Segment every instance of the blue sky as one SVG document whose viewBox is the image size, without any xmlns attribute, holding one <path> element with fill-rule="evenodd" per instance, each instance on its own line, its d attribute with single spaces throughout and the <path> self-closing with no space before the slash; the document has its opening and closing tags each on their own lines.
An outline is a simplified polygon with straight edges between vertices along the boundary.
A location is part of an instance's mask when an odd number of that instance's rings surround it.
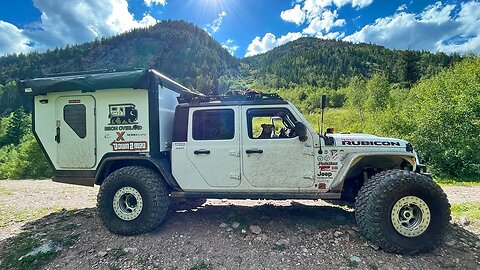
<svg viewBox="0 0 480 270">
<path fill-rule="evenodd" d="M 249 56 L 265 52 L 275 47 L 303 36 L 372 43 L 395 49 L 408 49 L 464 53 L 480 53 L 480 0 L 459 1 L 453 0 L 440 2 L 428 0 L 419 1 L 385 0 L 32 0 L 1 0 L 0 13 L 0 54 L 40 51 L 52 48 L 94 40 L 96 38 L 117 34 L 133 28 L 149 26 L 160 20 L 171 19 L 180 19 L 191 22 L 206 30 L 210 35 L 237 57 Z"/>
</svg>

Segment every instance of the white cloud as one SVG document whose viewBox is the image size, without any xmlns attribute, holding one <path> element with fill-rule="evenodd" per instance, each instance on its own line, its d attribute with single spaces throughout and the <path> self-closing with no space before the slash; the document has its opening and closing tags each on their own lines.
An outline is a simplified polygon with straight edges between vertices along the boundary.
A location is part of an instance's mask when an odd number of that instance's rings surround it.
<svg viewBox="0 0 480 270">
<path fill-rule="evenodd" d="M 263 38 L 255 37 L 249 45 L 246 52 L 245 57 L 251 56 L 263 53 L 268 51 L 275 47 L 282 45 L 288 42 L 293 41 L 303 36 L 302 34 L 297 32 L 289 32 L 288 34 L 284 35 L 277 39 L 274 34 L 270 33 L 265 34 Z"/>
<path fill-rule="evenodd" d="M 339 8 L 348 4 L 352 1 L 350 0 L 334 0 L 332 1 L 335 6 Z"/>
<path fill-rule="evenodd" d="M 322 33 L 322 31 L 326 32 L 326 33 L 330 32 L 331 28 L 335 27 L 342 26 L 346 23 L 344 19 L 337 19 L 338 15 L 336 10 L 333 12 L 329 11 L 331 10 L 327 10 L 323 12 L 321 16 L 316 17 L 310 21 L 308 27 L 303 30 L 303 33 L 310 35 L 317 35 Z"/>
<path fill-rule="evenodd" d="M 446 22 L 450 20 L 450 15 L 453 10 L 455 7 L 455 5 L 450 5 L 442 6 L 442 2 L 436 2 L 435 4 L 427 6 L 424 10 L 420 15 L 420 21 L 425 22 L 441 23 Z"/>
<path fill-rule="evenodd" d="M 402 5 L 397 8 L 397 12 L 399 12 L 407 10 L 407 8 L 408 8 L 406 4 L 404 4 Z"/>
<path fill-rule="evenodd" d="M 377 19 L 373 24 L 367 25 L 360 30 L 343 39 L 354 42 L 369 42 L 396 49 L 412 49 L 421 50 L 466 53 L 469 52 L 480 52 L 480 2 L 474 1 L 461 3 L 460 10 L 457 15 L 453 14 L 456 7 L 455 5 L 443 5 L 439 3 L 426 7 L 422 13 L 416 14 L 403 12 L 397 13 L 391 16 Z"/>
<path fill-rule="evenodd" d="M 216 33 L 220 28 L 221 25 L 223 21 L 223 17 L 224 17 L 228 14 L 224 11 L 222 11 L 218 16 L 212 23 L 207 25 L 207 27 L 211 29 L 212 33 Z"/>
<path fill-rule="evenodd" d="M 359 9 L 364 8 L 368 6 L 373 3 L 373 0 L 304 0 L 302 9 L 306 12 L 307 16 L 311 19 L 316 16 L 322 13 L 327 8 L 333 6 L 337 8 L 341 8 L 342 7 L 350 4 L 354 8 Z"/>
<path fill-rule="evenodd" d="M 145 14 L 141 20 L 136 20 L 129 11 L 127 0 L 72 0 L 68 1 L 58 0 L 33 0 L 35 7 L 39 9 L 41 13 L 41 17 L 39 21 L 22 29 L 15 27 L 0 27 L 0 36 L 9 36 L 16 39 L 15 41 L 18 45 L 18 48 L 12 47 L 4 40 L 0 38 L 0 54 L 19 52 L 27 50 L 36 50 L 41 51 L 51 48 L 57 47 L 94 40 L 95 38 L 117 34 L 134 28 L 145 27 L 155 24 L 158 21 L 149 14 Z"/>
<path fill-rule="evenodd" d="M 359 9 L 363 8 L 367 6 L 368 6 L 373 3 L 373 0 L 352 0 L 351 5 L 352 3 L 352 7 Z"/>
<path fill-rule="evenodd" d="M 151 7 L 149 6 L 156 5 L 160 5 L 165 6 L 167 4 L 167 0 L 144 0 L 146 6 Z"/>
<path fill-rule="evenodd" d="M 232 39 L 227 39 L 226 41 L 222 43 L 222 47 L 226 49 L 230 54 L 234 56 L 236 51 L 239 47 L 240 46 L 236 45 L 234 40 Z"/>
<path fill-rule="evenodd" d="M 305 14 L 300 5 L 296 4 L 294 8 L 288 10 L 282 11 L 280 15 L 283 20 L 288 22 L 292 22 L 298 25 L 302 24 L 305 20 Z"/>
<path fill-rule="evenodd" d="M 314 36 L 324 38 L 333 38 L 337 39 L 343 37 L 345 33 L 337 32 L 333 32 L 329 35 L 331 30 L 336 27 L 341 27 L 346 24 L 346 20 L 339 18 L 338 9 L 346 5 L 350 5 L 357 9 L 363 8 L 373 3 L 373 0 L 297 0 L 295 6 L 291 9 L 282 11 L 280 15 L 284 21 L 295 23 L 297 25 L 307 24 L 302 31 L 303 35 Z"/>
<path fill-rule="evenodd" d="M 342 39 L 345 35 L 345 33 L 343 32 L 330 32 L 324 35 L 322 33 L 318 33 L 315 37 L 323 39 L 333 39 L 337 40 Z"/>
<path fill-rule="evenodd" d="M 346 25 L 346 20 L 340 18 L 336 8 L 340 8 L 346 5 L 350 5 L 354 8 L 358 9 L 363 8 L 373 3 L 373 0 L 295 0 L 291 9 L 285 10 L 280 13 L 280 17 L 285 21 L 294 23 L 299 26 L 304 25 L 302 32 L 289 33 L 277 39 L 274 34 L 270 33 L 265 34 L 263 38 L 257 36 L 249 45 L 247 49 L 246 57 L 265 52 L 275 47 L 283 44 L 287 42 L 295 40 L 303 36 L 312 36 L 325 39 L 340 39 L 344 37 L 346 33 L 339 31 L 332 31 L 332 29 Z"/>
<path fill-rule="evenodd" d="M 15 52 L 24 52 L 28 51 L 28 39 L 22 35 L 22 31 L 15 26 L 9 23 L 0 20 L 0 55 Z"/>
</svg>

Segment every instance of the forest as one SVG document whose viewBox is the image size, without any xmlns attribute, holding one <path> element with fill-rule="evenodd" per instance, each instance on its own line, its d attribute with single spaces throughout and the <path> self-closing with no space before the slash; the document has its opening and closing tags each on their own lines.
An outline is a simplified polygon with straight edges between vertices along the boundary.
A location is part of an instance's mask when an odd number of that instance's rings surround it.
<svg viewBox="0 0 480 270">
<path fill-rule="evenodd" d="M 266 92 L 275 92 L 294 103 L 307 117 L 311 125 L 317 128 L 322 93 L 328 95 L 328 106 L 325 117 L 327 126 L 334 127 L 340 132 L 358 132 L 402 138 L 411 142 L 432 171 L 439 177 L 467 180 L 478 178 L 480 171 L 479 141 L 480 137 L 480 59 L 475 55 L 451 55 L 410 50 L 406 51 L 390 50 L 380 46 L 310 38 L 302 38 L 276 48 L 264 54 L 240 59 L 233 57 L 203 30 L 192 24 L 181 21 L 163 21 L 149 28 L 141 29 L 79 45 L 74 45 L 38 53 L 8 55 L 0 58 L 0 178 L 43 178 L 51 176 L 51 171 L 30 130 L 31 116 L 31 100 L 20 95 L 16 89 L 15 80 L 45 76 L 54 73 L 101 69 L 118 70 L 134 68 L 155 68 L 190 88 L 196 89 L 207 94 L 220 94 L 227 91 L 251 88 Z"/>
</svg>

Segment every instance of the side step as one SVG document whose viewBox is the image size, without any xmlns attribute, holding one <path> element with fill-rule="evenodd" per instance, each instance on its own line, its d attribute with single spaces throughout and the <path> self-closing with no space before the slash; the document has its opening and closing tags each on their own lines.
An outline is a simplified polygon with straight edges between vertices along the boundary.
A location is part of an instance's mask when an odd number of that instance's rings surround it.
<svg viewBox="0 0 480 270">
<path fill-rule="evenodd" d="M 216 199 L 322 199 L 337 200 L 341 198 L 341 193 L 299 193 L 277 192 L 193 192 L 173 191 L 170 196 L 173 198 L 180 198 L 191 199 L 195 198 Z"/>
</svg>

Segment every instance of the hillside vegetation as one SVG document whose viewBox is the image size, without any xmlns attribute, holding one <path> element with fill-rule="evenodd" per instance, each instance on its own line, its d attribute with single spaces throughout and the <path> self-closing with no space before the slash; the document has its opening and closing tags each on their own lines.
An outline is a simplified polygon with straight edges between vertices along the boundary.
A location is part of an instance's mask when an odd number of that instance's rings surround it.
<svg viewBox="0 0 480 270">
<path fill-rule="evenodd" d="M 310 37 L 297 40 L 276 48 L 264 54 L 242 59 L 241 64 L 242 76 L 251 80 L 252 84 L 259 87 L 290 88 L 296 85 L 308 85 L 316 87 L 326 87 L 332 89 L 337 89 L 348 85 L 350 78 L 356 76 L 366 79 L 377 73 L 384 73 L 390 83 L 396 83 L 403 87 L 410 87 L 423 77 L 430 77 L 439 72 L 442 68 L 447 67 L 461 59 L 459 55 L 447 55 L 443 53 L 434 54 L 427 52 L 390 50 L 380 46 L 368 44 L 354 44 L 347 42 L 319 39 Z"/>
<path fill-rule="evenodd" d="M 45 52 L 5 56 L 0 58 L 0 115 L 4 116 L 0 124 L 0 178 L 47 177 L 50 173 L 46 163 L 28 129 L 23 128 L 29 123 L 30 100 L 18 95 L 13 78 L 31 78 L 53 73 L 98 69 L 151 68 L 156 68 L 187 86 L 205 93 L 221 93 L 233 89 L 257 88 L 262 91 L 279 93 L 282 97 L 293 102 L 306 116 L 313 126 L 317 126 L 322 93 L 328 95 L 327 125 L 336 127 L 337 131 L 363 132 L 386 136 L 399 137 L 411 141 L 433 171 L 439 175 L 458 178 L 474 178 L 480 176 L 480 162 L 478 140 L 480 136 L 480 60 L 475 56 L 448 55 L 441 53 L 390 50 L 380 46 L 365 44 L 357 44 L 312 38 L 304 38 L 288 43 L 261 55 L 240 59 L 234 58 L 217 42 L 201 29 L 191 24 L 180 21 L 164 21 L 150 28 L 134 30 L 120 35 L 82 44 Z M 35 153 L 37 162 L 27 163 Z"/>
</svg>

